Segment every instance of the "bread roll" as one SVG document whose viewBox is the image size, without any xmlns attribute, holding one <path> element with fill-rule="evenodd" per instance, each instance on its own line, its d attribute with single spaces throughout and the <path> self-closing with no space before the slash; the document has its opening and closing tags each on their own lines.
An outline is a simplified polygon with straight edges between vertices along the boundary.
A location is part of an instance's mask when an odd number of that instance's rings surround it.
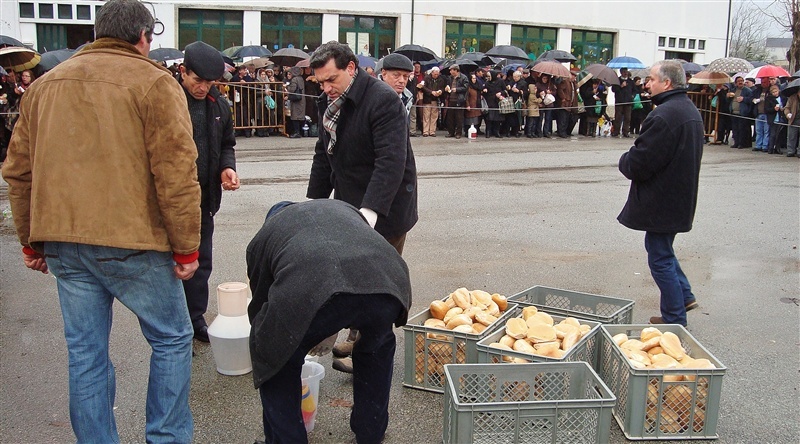
<svg viewBox="0 0 800 444">
<path fill-rule="evenodd" d="M 499 342 L 505 345 L 510 348 L 509 349 L 514 346 L 513 345 L 516 340 L 516 339 L 508 335 L 504 335 L 504 336 L 500 338 Z"/>
<path fill-rule="evenodd" d="M 524 353 L 534 354 L 536 350 L 530 343 L 523 339 L 519 339 L 514 343 L 513 350 L 518 351 Z"/>
<path fill-rule="evenodd" d="M 491 315 L 497 317 L 499 317 L 502 311 L 497 304 L 493 301 L 491 301 L 485 311 Z"/>
<path fill-rule="evenodd" d="M 506 323 L 506 334 L 516 339 L 524 339 L 527 335 L 528 330 L 528 326 L 522 318 L 510 318 Z"/>
<path fill-rule="evenodd" d="M 526 321 L 529 326 L 535 323 L 545 324 L 546 325 L 553 326 L 554 322 L 553 318 L 548 314 L 539 310 L 537 313 L 529 317 Z"/>
<path fill-rule="evenodd" d="M 435 318 L 428 318 L 424 323 L 424 327 L 435 328 L 446 329 L 446 324 L 442 320 Z"/>
<path fill-rule="evenodd" d="M 627 335 L 624 333 L 620 333 L 618 334 L 613 336 L 612 340 L 618 345 L 616 346 L 620 346 L 624 343 L 629 339 Z"/>
<path fill-rule="evenodd" d="M 463 313 L 463 309 L 459 307 L 455 307 L 448 310 L 448 311 L 445 315 L 443 319 L 443 320 L 446 324 L 455 316 Z"/>
<path fill-rule="evenodd" d="M 678 336 L 671 332 L 667 332 L 661 335 L 660 345 L 666 354 L 670 356 L 676 360 L 679 360 L 683 358 L 685 354 L 685 351 L 681 344 L 680 340 Z"/>
<path fill-rule="evenodd" d="M 628 339 L 628 340 L 621 344 L 619 348 L 625 348 L 633 350 L 641 350 L 643 345 L 644 344 L 640 341 L 636 339 Z"/>
<path fill-rule="evenodd" d="M 565 317 L 560 323 L 572 325 L 576 327 L 580 327 L 580 323 L 576 318 L 572 317 Z"/>
<path fill-rule="evenodd" d="M 562 339 L 567 335 L 574 332 L 577 336 L 580 336 L 580 332 L 579 328 L 573 325 L 569 324 L 560 323 L 553 326 L 556 331 L 557 338 Z"/>
<path fill-rule="evenodd" d="M 557 341 L 552 341 L 550 342 L 545 342 L 537 343 L 533 345 L 534 349 L 541 353 L 548 353 L 552 350 L 560 348 L 560 343 Z"/>
<path fill-rule="evenodd" d="M 671 385 L 665 390 L 664 397 L 664 406 L 671 409 L 677 413 L 682 417 L 689 414 L 691 410 L 692 398 L 693 392 L 691 388 L 681 384 L 682 385 Z"/>
<path fill-rule="evenodd" d="M 497 320 L 497 318 L 489 314 L 484 311 L 478 311 L 475 315 L 475 320 L 479 323 L 484 324 L 482 325 L 488 326 L 490 325 Z"/>
<path fill-rule="evenodd" d="M 659 354 L 657 355 L 653 355 L 650 357 L 653 367 L 657 369 L 672 369 L 679 368 L 680 364 L 675 359 L 670 356 L 666 354 Z"/>
<path fill-rule="evenodd" d="M 476 306 L 470 306 L 470 307 L 465 310 L 464 309 L 464 314 L 468 316 L 474 321 L 476 320 L 476 315 L 478 312 L 482 312 L 482 310 Z"/>
<path fill-rule="evenodd" d="M 527 320 L 531 316 L 535 315 L 538 311 L 537 307 L 533 306 L 527 306 L 522 309 L 522 313 L 521 315 L 522 319 Z"/>
<path fill-rule="evenodd" d="M 580 332 L 581 330 L 582 335 L 584 335 L 589 332 L 592 328 L 590 325 L 586 324 L 582 324 L 579 326 Z"/>
<path fill-rule="evenodd" d="M 492 295 L 482 290 L 474 290 L 470 292 L 472 300 L 478 304 L 482 305 L 483 307 L 487 307 L 492 300 Z"/>
<path fill-rule="evenodd" d="M 466 333 L 470 334 L 474 334 L 477 332 L 472 328 L 472 324 L 462 324 L 455 326 L 452 330 L 455 332 Z"/>
<path fill-rule="evenodd" d="M 535 343 L 542 342 L 549 342 L 557 340 L 556 331 L 552 326 L 544 324 L 535 324 L 532 326 L 528 326 L 526 338 Z"/>
<path fill-rule="evenodd" d="M 496 303 L 500 311 L 505 311 L 507 308 L 507 298 L 504 296 L 496 293 L 491 295 L 492 299 L 492 301 Z"/>
<path fill-rule="evenodd" d="M 683 427 L 680 422 L 680 415 L 674 411 L 668 408 L 662 408 L 661 413 L 659 424 L 659 430 L 663 433 L 680 433 Z"/>
<path fill-rule="evenodd" d="M 443 320 L 448 310 L 447 304 L 443 301 L 432 301 L 429 308 L 431 316 L 436 319 Z"/>
<path fill-rule="evenodd" d="M 652 348 L 647 351 L 650 355 L 662 354 L 664 353 L 663 349 L 659 346 L 657 346 Z"/>
<path fill-rule="evenodd" d="M 640 341 L 645 342 L 654 337 L 661 336 L 662 332 L 658 329 L 654 327 L 645 327 L 641 332 L 640 337 Z"/>
<path fill-rule="evenodd" d="M 453 308 L 456 307 L 455 301 L 452 296 L 452 292 L 444 301 L 446 305 L 448 308 L 448 310 Z"/>
<path fill-rule="evenodd" d="M 487 326 L 480 323 L 473 323 L 472 326 L 473 330 L 477 333 L 482 333 L 487 327 Z"/>
<path fill-rule="evenodd" d="M 469 325 L 471 329 L 472 320 L 470 317 L 462 313 L 455 316 L 450 319 L 447 323 L 446 327 L 451 330 L 460 325 Z"/>
<path fill-rule="evenodd" d="M 464 310 L 466 310 L 472 306 L 470 293 L 467 289 L 462 287 L 458 289 L 454 292 L 451 295 L 456 305 Z"/>
<path fill-rule="evenodd" d="M 655 347 L 660 346 L 660 335 L 653 337 L 643 342 L 642 345 L 641 350 L 646 352 Z"/>
<path fill-rule="evenodd" d="M 579 331 L 573 331 L 572 333 L 568 333 L 561 341 L 561 349 L 565 351 L 569 350 L 578 342 L 579 338 Z"/>
</svg>

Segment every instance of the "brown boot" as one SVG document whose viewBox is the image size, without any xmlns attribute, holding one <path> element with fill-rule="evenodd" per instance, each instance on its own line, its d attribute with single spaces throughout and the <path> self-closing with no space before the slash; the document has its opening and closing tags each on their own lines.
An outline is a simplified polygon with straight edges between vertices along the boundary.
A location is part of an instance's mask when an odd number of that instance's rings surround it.
<svg viewBox="0 0 800 444">
<path fill-rule="evenodd" d="M 349 334 L 347 338 L 344 342 L 339 343 L 334 346 L 332 352 L 334 356 L 339 358 L 343 358 L 347 357 L 351 355 L 355 342 L 361 337 L 357 330 L 351 329 Z"/>
<path fill-rule="evenodd" d="M 353 362 L 351 357 L 346 357 L 339 359 L 334 359 L 332 363 L 332 368 L 339 371 L 346 373 L 353 374 Z"/>
</svg>

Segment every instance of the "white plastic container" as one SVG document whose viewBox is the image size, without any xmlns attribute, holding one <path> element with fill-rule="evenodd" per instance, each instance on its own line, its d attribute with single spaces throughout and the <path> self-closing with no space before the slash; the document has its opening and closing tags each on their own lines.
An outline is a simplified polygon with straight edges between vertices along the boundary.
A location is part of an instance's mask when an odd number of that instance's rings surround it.
<svg viewBox="0 0 800 444">
<path fill-rule="evenodd" d="M 314 428 L 319 398 L 319 387 L 320 381 L 325 377 L 325 368 L 321 364 L 312 361 L 306 360 L 303 366 L 301 375 L 303 387 L 308 387 L 308 393 L 303 393 L 304 397 L 301 402 L 301 406 L 305 427 L 307 432 L 311 432 Z"/>
<path fill-rule="evenodd" d="M 217 370 L 220 374 L 233 376 L 246 374 L 252 371 L 252 365 L 249 350 L 250 325 L 247 313 L 247 304 L 248 288 L 247 284 L 238 282 L 228 282 L 219 285 L 217 289 L 219 315 L 214 320 L 208 328 L 208 333 Z"/>
<path fill-rule="evenodd" d="M 468 138 L 469 141 L 473 141 L 477 140 L 477 130 L 474 126 L 474 124 L 471 124 L 471 125 L 467 132 Z"/>
<path fill-rule="evenodd" d="M 217 370 L 220 374 L 233 376 L 246 374 L 253 370 L 249 350 L 249 343 L 250 325 L 247 315 L 234 317 L 218 315 L 208 329 L 208 333 Z"/>
</svg>

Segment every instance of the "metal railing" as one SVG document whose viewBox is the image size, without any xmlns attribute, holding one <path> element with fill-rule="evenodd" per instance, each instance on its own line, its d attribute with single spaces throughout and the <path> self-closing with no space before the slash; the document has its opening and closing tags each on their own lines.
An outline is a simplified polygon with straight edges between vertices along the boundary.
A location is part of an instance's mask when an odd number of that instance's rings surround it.
<svg viewBox="0 0 800 444">
<path fill-rule="evenodd" d="M 283 135 L 287 135 L 286 124 L 289 119 L 288 113 L 284 104 L 287 93 L 282 82 L 248 82 L 246 83 L 216 83 L 221 93 L 227 97 L 232 105 L 235 130 L 248 130 L 255 129 L 274 130 L 279 132 Z"/>
</svg>

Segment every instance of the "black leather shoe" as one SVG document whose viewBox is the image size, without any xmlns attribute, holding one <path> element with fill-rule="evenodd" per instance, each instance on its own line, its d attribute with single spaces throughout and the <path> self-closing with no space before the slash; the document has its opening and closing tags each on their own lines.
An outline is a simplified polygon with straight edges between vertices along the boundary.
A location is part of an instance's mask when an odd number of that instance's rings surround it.
<svg viewBox="0 0 800 444">
<path fill-rule="evenodd" d="M 194 330 L 194 339 L 195 339 L 201 342 L 208 343 L 210 342 L 208 334 L 208 327 L 204 325 Z"/>
</svg>

